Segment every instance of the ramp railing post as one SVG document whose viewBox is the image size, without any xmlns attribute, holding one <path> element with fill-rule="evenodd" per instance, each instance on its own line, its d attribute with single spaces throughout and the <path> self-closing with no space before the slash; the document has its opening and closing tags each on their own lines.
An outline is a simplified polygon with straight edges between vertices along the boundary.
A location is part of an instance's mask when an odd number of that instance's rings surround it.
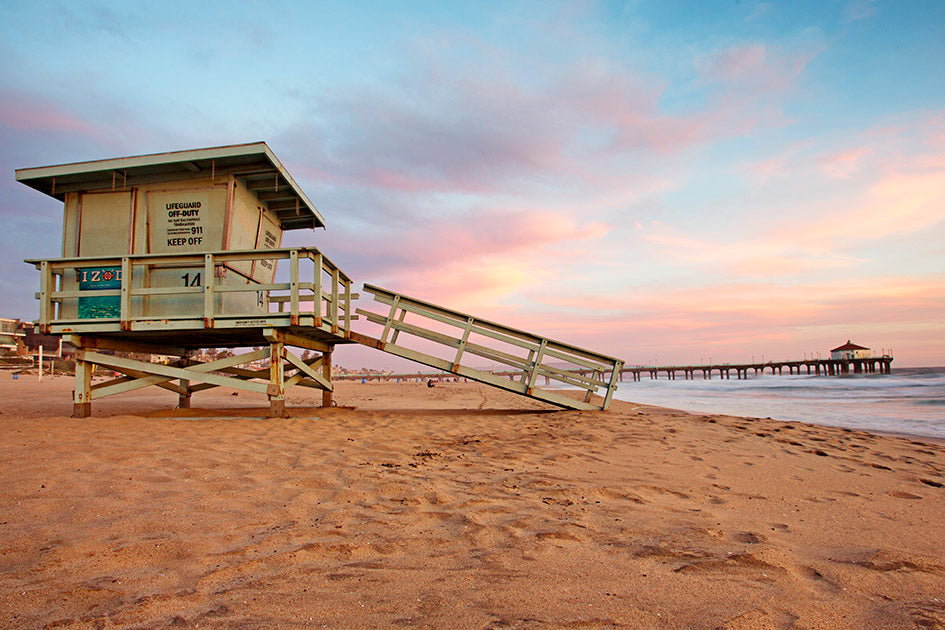
<svg viewBox="0 0 945 630">
<path fill-rule="evenodd" d="M 382 333 L 380 337 L 380 341 L 382 345 L 387 343 L 387 338 L 393 325 L 396 313 L 400 300 L 400 296 L 398 295 L 393 298 L 389 314 Z M 395 334 L 395 338 L 391 340 L 396 341 L 396 331 Z"/>
<path fill-rule="evenodd" d="M 525 389 L 526 393 L 534 387 L 544 356 L 545 351 L 547 344 L 547 339 L 542 339 L 539 347 L 527 385 Z"/>
<path fill-rule="evenodd" d="M 602 411 L 608 408 L 617 387 L 618 380 L 622 380 L 622 372 L 623 364 L 618 362 L 614 364 L 607 390 L 602 407 Z"/>
<path fill-rule="evenodd" d="M 469 317 L 466 324 L 463 335 L 458 346 L 456 355 L 453 362 L 451 371 L 455 372 L 461 364 L 461 359 L 466 347 L 470 333 L 474 323 L 474 318 Z"/>
</svg>

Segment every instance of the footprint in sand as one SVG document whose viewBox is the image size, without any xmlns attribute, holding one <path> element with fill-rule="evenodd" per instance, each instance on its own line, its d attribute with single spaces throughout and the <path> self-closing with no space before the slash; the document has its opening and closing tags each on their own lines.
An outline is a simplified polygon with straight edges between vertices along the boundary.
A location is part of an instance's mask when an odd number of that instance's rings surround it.
<svg viewBox="0 0 945 630">
<path fill-rule="evenodd" d="M 732 533 L 731 537 L 733 541 L 746 544 L 755 544 L 764 542 L 764 538 L 759 534 L 753 532 L 743 531 Z"/>
<path fill-rule="evenodd" d="M 890 495 L 897 498 L 913 500 L 921 500 L 923 497 L 913 494 L 907 492 L 899 491 L 891 491 L 887 493 Z"/>
</svg>

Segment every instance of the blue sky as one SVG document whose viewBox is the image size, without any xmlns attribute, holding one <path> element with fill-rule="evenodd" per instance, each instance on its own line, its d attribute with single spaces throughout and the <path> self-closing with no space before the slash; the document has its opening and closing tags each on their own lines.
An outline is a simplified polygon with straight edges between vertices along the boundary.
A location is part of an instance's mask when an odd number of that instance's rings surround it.
<svg viewBox="0 0 945 630">
<path fill-rule="evenodd" d="M 34 317 L 37 278 L 21 259 L 59 254 L 60 205 L 13 181 L 13 168 L 261 140 L 267 141 L 327 219 L 327 232 L 292 234 L 291 244 L 316 244 L 358 279 L 619 355 L 630 363 L 694 361 L 703 356 L 738 362 L 756 355 L 787 359 L 826 350 L 849 339 L 874 348 L 894 348 L 899 365 L 942 365 L 945 361 L 945 66 L 945 2 L 774 2 L 372 3 L 5 3 L 1 6 L 0 159 L 8 176 L 1 186 L 4 316 Z"/>
</svg>

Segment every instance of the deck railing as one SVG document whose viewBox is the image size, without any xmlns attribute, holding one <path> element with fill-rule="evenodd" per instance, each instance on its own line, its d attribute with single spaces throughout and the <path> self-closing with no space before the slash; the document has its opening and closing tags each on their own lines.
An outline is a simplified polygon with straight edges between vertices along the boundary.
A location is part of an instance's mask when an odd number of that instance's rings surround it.
<svg viewBox="0 0 945 630">
<path fill-rule="evenodd" d="M 39 327 L 45 333 L 96 332 L 173 329 L 291 326 L 312 326 L 343 336 L 354 318 L 352 300 L 357 299 L 351 288 L 352 280 L 316 248 L 281 248 L 268 250 L 243 250 L 180 254 L 158 254 L 26 260 L 41 270 L 40 290 L 36 295 L 40 302 Z M 259 283 L 234 269 L 239 263 L 288 260 L 289 282 Z M 186 274 L 180 286 L 146 286 L 149 271 L 156 269 L 190 269 L 196 272 L 192 278 Z M 79 317 L 77 305 L 82 298 L 113 298 L 110 310 L 92 317 Z M 109 274 L 109 282 L 101 288 L 83 288 L 79 280 L 84 269 Z M 253 308 L 241 310 L 220 297 L 240 293 L 256 294 Z M 148 312 L 147 301 L 157 298 L 165 305 L 163 312 Z M 189 300 L 186 308 L 173 308 L 177 300 Z M 307 260 L 313 263 L 303 270 L 300 263 Z M 229 274 L 232 282 L 221 281 Z"/>
</svg>

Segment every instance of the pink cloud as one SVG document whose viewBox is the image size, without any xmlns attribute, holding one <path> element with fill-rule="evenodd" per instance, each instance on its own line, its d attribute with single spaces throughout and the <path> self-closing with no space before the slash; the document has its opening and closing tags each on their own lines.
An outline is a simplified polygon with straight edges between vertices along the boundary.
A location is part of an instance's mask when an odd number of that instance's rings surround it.
<svg viewBox="0 0 945 630">
<path fill-rule="evenodd" d="M 631 294 L 549 294 L 550 309 L 573 309 L 577 315 L 556 321 L 547 319 L 543 325 L 559 336 L 591 344 L 596 339 L 609 339 L 609 351 L 632 362 L 645 362 L 655 350 L 665 361 L 694 362 L 712 352 L 717 361 L 743 361 L 766 352 L 768 358 L 800 358 L 804 353 L 825 352 L 834 344 L 853 337 L 874 348 L 897 346 L 904 365 L 940 363 L 942 346 L 940 314 L 945 311 L 945 277 L 922 280 L 897 276 L 838 280 L 794 286 L 765 283 L 727 283 L 693 288 L 653 287 Z M 581 307 L 588 304 L 600 305 L 597 313 Z M 536 317 L 526 325 L 541 326 L 542 318 Z"/>
<path fill-rule="evenodd" d="M 849 178 L 859 170 L 861 159 L 868 153 L 869 149 L 865 147 L 825 156 L 820 159 L 820 165 L 822 170 L 827 176 L 837 178 Z"/>
<path fill-rule="evenodd" d="M 696 60 L 696 66 L 710 81 L 725 84 L 728 90 L 740 88 L 751 93 L 773 91 L 789 87 L 804 70 L 811 59 L 816 55 L 816 51 L 807 51 L 790 54 L 779 52 L 775 54 L 768 46 L 760 43 L 748 43 L 719 50 Z"/>
<path fill-rule="evenodd" d="M 881 240 L 894 235 L 913 233 L 945 221 L 945 170 L 929 172 L 891 172 L 881 177 L 857 198 L 847 203 L 845 208 L 808 223 L 792 232 L 789 237 L 840 248 Z"/>
<path fill-rule="evenodd" d="M 370 258 L 378 262 L 374 268 L 362 270 L 369 282 L 390 283 L 390 288 L 415 297 L 459 308 L 495 304 L 507 295 L 545 280 L 559 264 L 567 264 L 567 259 L 555 260 L 553 251 L 562 255 L 585 241 L 592 242 L 606 235 L 610 228 L 599 221 L 579 221 L 566 213 L 529 209 L 507 211 L 483 210 L 479 214 L 419 221 L 369 237 L 359 234 L 342 235 L 339 242 L 349 255 Z"/>
<path fill-rule="evenodd" d="M 101 131 L 99 127 L 76 115 L 41 99 L 29 98 L 21 94 L 5 91 L 0 96 L 0 125 L 20 132 L 37 133 L 59 132 L 63 131 L 86 136 L 95 136 Z"/>
</svg>

